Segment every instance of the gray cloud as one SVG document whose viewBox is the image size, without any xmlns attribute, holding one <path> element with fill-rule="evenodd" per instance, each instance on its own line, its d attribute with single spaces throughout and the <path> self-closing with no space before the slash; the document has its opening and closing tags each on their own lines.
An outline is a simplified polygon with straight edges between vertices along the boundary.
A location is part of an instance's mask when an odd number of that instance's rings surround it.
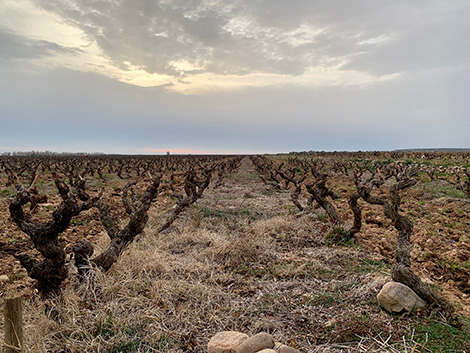
<svg viewBox="0 0 470 353">
<path fill-rule="evenodd" d="M 10 31 L 0 27 L 0 59 L 5 61 L 20 60 L 28 60 L 58 54 L 58 53 L 65 54 L 76 54 L 80 49 L 63 47 L 55 43 L 43 40 L 35 40 L 13 33 Z"/>
<path fill-rule="evenodd" d="M 386 25 L 390 28 L 391 37 L 388 42 L 378 45 L 362 45 L 363 51 L 354 57 L 344 68 L 351 69 L 369 72 L 380 75 L 401 72 L 410 72 L 463 65 L 468 65 L 470 58 L 470 44 L 467 38 L 469 33 L 468 16 L 470 9 L 470 2 L 442 2 L 432 1 L 431 5 L 416 8 L 407 6 L 402 9 L 396 17 L 396 22 Z"/>
<path fill-rule="evenodd" d="M 365 71 L 379 75 L 437 67 L 451 63 L 458 63 L 468 58 L 469 46 L 464 34 L 468 31 L 467 16 L 470 5 L 463 0 L 450 2 L 419 0 L 411 2 L 403 0 L 393 1 L 364 0 L 354 1 L 305 0 L 289 1 L 282 0 L 182 1 L 88 1 L 72 2 L 64 0 L 40 0 L 41 7 L 60 15 L 68 22 L 82 29 L 118 67 L 126 69 L 126 61 L 151 73 L 164 73 L 176 76 L 190 74 L 192 69 L 177 69 L 170 64 L 174 61 L 184 60 L 194 65 L 197 72 L 211 72 L 221 74 L 275 73 L 295 75 L 301 74 L 310 66 L 336 64 L 342 60 L 347 62 L 343 69 Z M 313 37 L 304 30 L 309 26 L 323 31 Z M 387 39 L 378 43 L 377 38 Z"/>
</svg>

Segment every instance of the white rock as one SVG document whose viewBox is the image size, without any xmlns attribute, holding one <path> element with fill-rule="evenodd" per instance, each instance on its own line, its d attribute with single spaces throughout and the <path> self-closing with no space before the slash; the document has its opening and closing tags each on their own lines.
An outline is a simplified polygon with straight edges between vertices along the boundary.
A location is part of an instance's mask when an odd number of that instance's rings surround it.
<svg viewBox="0 0 470 353">
<path fill-rule="evenodd" d="M 9 281 L 9 277 L 6 275 L 0 275 L 0 282 L 2 283 L 7 282 Z"/>
<path fill-rule="evenodd" d="M 390 312 L 400 313 L 404 311 L 409 312 L 416 312 L 417 309 L 422 308 L 426 305 L 425 303 L 415 292 L 405 285 L 397 282 L 387 282 L 377 296 L 380 305 Z"/>
<path fill-rule="evenodd" d="M 209 341 L 208 346 L 208 353 L 235 353 L 242 342 L 249 338 L 246 334 L 234 331 L 225 331 L 217 334 Z"/>
</svg>

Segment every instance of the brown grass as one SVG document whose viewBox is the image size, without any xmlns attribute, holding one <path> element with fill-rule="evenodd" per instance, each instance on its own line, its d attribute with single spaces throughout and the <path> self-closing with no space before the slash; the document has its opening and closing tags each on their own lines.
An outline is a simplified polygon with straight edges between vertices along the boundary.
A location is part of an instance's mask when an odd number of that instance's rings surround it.
<svg viewBox="0 0 470 353">
<path fill-rule="evenodd" d="M 86 279 L 80 282 L 72 277 L 61 297 L 45 304 L 33 299 L 27 303 L 27 352 L 148 352 L 159 351 L 180 352 L 190 350 L 202 352 L 211 336 L 222 330 L 238 330 L 253 334 L 260 331 L 269 331 L 280 341 L 305 349 L 312 349 L 314 344 L 344 342 L 363 336 L 375 335 L 380 328 L 387 328 L 386 332 L 391 333 L 395 324 L 393 319 L 378 309 L 375 303 L 371 304 L 374 312 L 368 329 L 353 324 L 356 313 L 367 301 L 372 301 L 385 278 L 382 274 L 355 273 L 354 264 L 362 257 L 356 249 L 317 247 L 291 249 L 282 251 L 278 241 L 285 242 L 296 229 L 301 235 L 307 225 L 290 216 L 246 224 L 235 234 L 180 226 L 179 232 L 156 236 L 150 226 L 145 236 L 131 246 L 107 275 L 92 271 Z M 331 318 L 339 318 L 331 325 Z M 367 306 L 363 310 L 370 312 L 371 308 Z M 351 268 L 341 270 L 346 265 Z M 43 314 L 46 310 L 50 318 Z"/>
<path fill-rule="evenodd" d="M 239 172 L 226 180 L 226 185 L 215 190 L 209 189 L 201 200 L 178 220 L 169 232 L 158 235 L 156 231 L 163 220 L 158 206 L 153 208 L 144 235 L 138 237 L 106 275 L 92 270 L 82 281 L 71 275 L 62 296 L 45 303 L 39 301 L 34 294 L 25 301 L 26 352 L 204 352 L 208 341 L 216 333 L 223 330 L 236 330 L 252 334 L 262 331 L 270 332 L 276 340 L 298 348 L 303 352 L 411 352 L 415 344 L 410 334 L 413 319 L 388 315 L 377 306 L 376 295 L 389 276 L 388 251 L 390 230 L 382 231 L 376 244 L 384 253 L 370 254 L 358 245 L 326 246 L 324 236 L 330 228 L 329 223 L 315 214 L 298 216 L 292 210 L 288 192 L 267 192 L 253 172 L 252 166 L 245 160 Z M 377 232 L 377 226 L 373 225 L 364 229 L 359 242 L 373 244 L 372 233 Z M 102 232 L 93 237 L 97 254 L 106 245 L 108 237 Z M 425 351 L 417 345 L 414 352 Z"/>
</svg>

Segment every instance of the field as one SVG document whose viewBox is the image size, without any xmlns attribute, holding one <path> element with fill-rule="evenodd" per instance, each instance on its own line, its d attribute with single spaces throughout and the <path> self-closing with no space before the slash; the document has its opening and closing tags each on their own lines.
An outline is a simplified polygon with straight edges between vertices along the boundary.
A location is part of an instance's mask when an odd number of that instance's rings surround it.
<svg viewBox="0 0 470 353">
<path fill-rule="evenodd" d="M 135 169 L 104 168 L 106 162 L 96 162 L 101 175 L 86 171 L 85 164 L 76 165 L 76 172 L 54 160 L 45 170 L 35 167 L 36 179 L 28 168 L 21 172 L 21 157 L 15 162 L 15 183 L 27 186 L 33 181 L 38 194 L 47 196 L 47 201 L 38 203 L 31 213 L 33 222 L 50 220 L 54 209 L 61 202 L 51 170 L 56 170 L 59 179 L 78 189 L 78 178 L 83 174 L 89 196 L 99 195 L 110 206 L 114 219 L 122 230 L 129 217 L 120 199 L 129 181 L 137 181 L 136 196 L 141 195 L 157 174 L 161 174 L 156 200 L 151 203 L 144 232 L 137 234 L 107 271 L 92 266 L 81 274 L 74 265 L 73 244 L 86 238 L 93 246 L 96 255 L 106 249 L 109 239 L 97 208 L 92 207 L 73 217 L 58 239 L 66 254 L 68 274 L 57 293 L 39 293 L 33 280 L 14 256 L 20 253 L 39 258 L 39 253 L 30 238 L 10 218 L 9 204 L 18 194 L 6 168 L 0 169 L 0 275 L 9 276 L 0 285 L 2 296 L 21 294 L 25 300 L 25 352 L 204 352 L 210 338 L 219 331 L 232 330 L 253 334 L 263 331 L 271 333 L 277 340 L 305 352 L 470 352 L 470 199 L 465 190 L 470 159 L 466 153 L 403 153 L 396 156 L 388 154 L 303 154 L 260 157 L 264 162 L 245 156 L 200 159 L 196 165 L 186 160 L 157 165 L 150 161 L 125 161 L 123 165 L 140 165 Z M 411 268 L 429 289 L 450 300 L 462 327 L 453 327 L 438 307 L 431 306 L 415 314 L 390 314 L 379 307 L 376 297 L 383 285 L 391 279 L 398 233 L 393 221 L 386 216 L 382 207 L 359 199 L 363 227 L 352 236 L 342 237 L 346 225 L 353 224 L 353 214 L 348 204 L 348 196 L 356 190 L 352 169 L 365 170 L 364 183 L 369 183 L 375 175 L 375 168 L 397 165 L 401 172 L 413 166 L 415 185 L 400 190 L 399 213 L 413 223 L 410 245 Z M 200 180 L 204 166 L 212 166 L 210 183 L 198 198 L 185 207 L 165 230 L 161 227 L 185 196 L 184 170 L 194 168 Z M 328 199 L 340 216 L 334 223 L 326 209 L 313 202 L 310 208 L 305 206 L 311 193 L 304 187 L 316 177 L 307 168 L 319 170 L 327 174 L 326 184 L 337 196 Z M 294 185 L 285 181 L 276 170 L 285 174 L 292 169 L 292 179 L 302 185 L 297 200 L 304 206 L 302 211 L 292 202 Z M 374 195 L 386 198 L 393 178 L 383 178 L 384 182 L 374 190 Z M 227 158 L 235 162 L 220 166 Z M 175 157 L 163 156 L 158 161 Z"/>
</svg>

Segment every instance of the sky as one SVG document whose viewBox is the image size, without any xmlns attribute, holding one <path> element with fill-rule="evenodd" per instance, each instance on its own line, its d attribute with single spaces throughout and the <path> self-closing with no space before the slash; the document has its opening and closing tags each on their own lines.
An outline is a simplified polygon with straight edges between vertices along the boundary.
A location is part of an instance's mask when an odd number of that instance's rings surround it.
<svg viewBox="0 0 470 353">
<path fill-rule="evenodd" d="M 22 151 L 93 152 L 133 154 L 158 153 L 270 153 L 316 150 L 391 150 L 405 148 L 470 148 L 470 1 L 463 0 L 148 0 L 1 0 L 0 8 L 0 152 Z"/>
</svg>

